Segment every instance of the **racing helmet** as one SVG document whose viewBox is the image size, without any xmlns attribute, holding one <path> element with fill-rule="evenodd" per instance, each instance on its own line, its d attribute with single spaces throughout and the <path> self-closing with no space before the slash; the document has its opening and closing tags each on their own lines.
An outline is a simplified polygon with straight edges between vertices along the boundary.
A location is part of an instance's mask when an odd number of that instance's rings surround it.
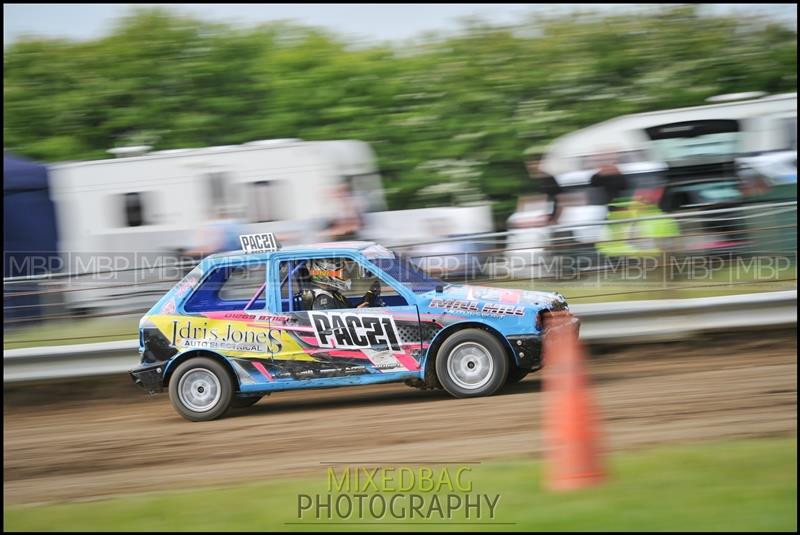
<svg viewBox="0 0 800 535">
<path fill-rule="evenodd" d="M 352 279 L 345 273 L 344 262 L 326 259 L 319 259 L 310 261 L 309 272 L 311 281 L 320 287 L 333 291 L 350 290 L 352 283 Z"/>
</svg>

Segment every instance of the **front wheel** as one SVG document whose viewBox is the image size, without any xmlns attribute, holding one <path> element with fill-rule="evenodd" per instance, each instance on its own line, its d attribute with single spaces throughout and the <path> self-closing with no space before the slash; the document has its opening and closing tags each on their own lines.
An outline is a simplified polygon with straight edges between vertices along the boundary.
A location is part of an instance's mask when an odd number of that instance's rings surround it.
<svg viewBox="0 0 800 535">
<path fill-rule="evenodd" d="M 169 385 L 169 395 L 174 407 L 180 415 L 191 421 L 209 421 L 223 416 L 230 407 L 234 389 L 233 381 L 225 368 L 218 362 L 212 359 L 204 357 L 196 357 L 188 360 L 179 365 L 172 376 Z"/>
<path fill-rule="evenodd" d="M 495 337 L 486 331 L 478 329 L 464 329 L 447 338 L 440 348 L 435 363 L 437 376 L 444 389 L 453 396 L 461 398 L 491 395 L 504 385 L 508 374 L 508 360 L 505 349 Z"/>
<path fill-rule="evenodd" d="M 232 408 L 246 408 L 251 406 L 257 403 L 263 396 L 237 396 L 232 398 L 231 405 Z"/>
<path fill-rule="evenodd" d="M 506 382 L 507 385 L 515 384 L 521 381 L 532 371 L 518 368 L 514 368 L 509 371 L 508 376 Z"/>
</svg>

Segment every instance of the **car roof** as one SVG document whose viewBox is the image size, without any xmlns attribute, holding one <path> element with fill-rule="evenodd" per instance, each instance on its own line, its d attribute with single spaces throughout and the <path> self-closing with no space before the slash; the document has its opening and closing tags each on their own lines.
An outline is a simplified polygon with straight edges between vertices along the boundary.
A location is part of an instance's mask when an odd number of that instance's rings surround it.
<svg viewBox="0 0 800 535">
<path fill-rule="evenodd" d="M 378 246 L 375 242 L 367 241 L 344 241 L 340 242 L 327 242 L 299 245 L 286 246 L 274 251 L 255 253 L 245 253 L 239 250 L 218 253 L 210 255 L 203 260 L 203 263 L 215 264 L 227 260 L 242 260 L 246 259 L 251 260 L 266 260 L 274 254 L 283 253 L 317 253 L 322 251 L 341 252 L 345 251 L 350 252 L 362 251 L 368 248 Z"/>
</svg>

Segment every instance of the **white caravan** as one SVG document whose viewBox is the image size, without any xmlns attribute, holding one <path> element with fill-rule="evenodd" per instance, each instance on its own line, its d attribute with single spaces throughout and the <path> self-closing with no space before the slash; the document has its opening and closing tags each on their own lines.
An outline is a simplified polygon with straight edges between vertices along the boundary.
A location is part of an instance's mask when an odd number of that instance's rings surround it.
<svg viewBox="0 0 800 535">
<path fill-rule="evenodd" d="M 147 147 L 119 149 L 112 151 L 123 158 L 57 164 L 50 167 L 51 195 L 55 205 L 59 230 L 59 249 L 64 260 L 63 271 L 72 273 L 120 271 L 108 276 L 97 275 L 71 280 L 72 287 L 95 288 L 106 284 L 118 288 L 114 293 L 108 290 L 69 292 L 65 294 L 71 307 L 99 308 L 107 305 L 110 296 L 119 310 L 122 297 L 133 306 L 129 298 L 142 291 L 146 294 L 136 305 L 152 299 L 153 282 L 171 274 L 163 270 L 140 268 L 177 262 L 169 259 L 177 252 L 193 249 L 203 244 L 202 232 L 210 220 L 219 217 L 237 220 L 243 233 L 272 231 L 292 241 L 315 241 L 341 208 L 332 200 L 338 186 L 349 185 L 357 196 L 355 201 L 363 211 L 386 210 L 383 193 L 373 154 L 368 144 L 358 141 L 331 141 L 309 142 L 294 139 L 256 141 L 240 145 L 146 152 Z"/>
<path fill-rule="evenodd" d="M 313 240 L 323 224 L 336 216 L 338 206 L 330 201 L 336 186 L 349 183 L 360 193 L 364 211 L 384 211 L 385 204 L 373 153 L 365 142 L 353 141 L 305 142 L 298 140 L 269 140 L 229 146 L 158 151 L 136 156 L 94 161 L 58 164 L 51 167 L 51 189 L 57 212 L 62 252 L 110 253 L 123 252 L 151 252 L 195 247 L 198 231 L 209 220 L 220 213 L 241 220 L 251 232 L 273 231 L 279 233 L 302 230 Z"/>
</svg>

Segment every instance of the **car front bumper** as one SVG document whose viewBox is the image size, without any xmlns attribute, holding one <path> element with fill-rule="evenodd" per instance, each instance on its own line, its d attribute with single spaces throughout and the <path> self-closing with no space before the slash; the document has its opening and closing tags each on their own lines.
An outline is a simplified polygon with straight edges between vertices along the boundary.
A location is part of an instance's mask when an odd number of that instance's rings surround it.
<svg viewBox="0 0 800 535">
<path fill-rule="evenodd" d="M 513 350 L 516 358 L 517 364 L 520 369 L 533 371 L 541 368 L 542 362 L 542 338 L 538 335 L 514 335 L 506 337 Z"/>
<path fill-rule="evenodd" d="M 544 365 L 543 356 L 543 344 L 546 342 L 548 333 L 552 331 L 553 327 L 550 327 L 540 334 L 534 335 L 511 335 L 506 337 L 514 352 L 516 359 L 519 368 L 534 371 L 540 369 Z M 581 323 L 577 317 L 570 315 L 564 327 L 574 326 L 576 335 L 579 334 Z M 559 328 L 562 326 L 558 326 L 554 328 Z"/>
</svg>

